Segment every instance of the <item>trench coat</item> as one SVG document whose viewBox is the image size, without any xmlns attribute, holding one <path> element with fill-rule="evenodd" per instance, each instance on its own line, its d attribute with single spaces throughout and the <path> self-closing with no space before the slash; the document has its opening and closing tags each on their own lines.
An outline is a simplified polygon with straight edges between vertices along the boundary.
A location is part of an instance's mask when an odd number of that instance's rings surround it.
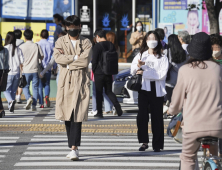
<svg viewBox="0 0 222 170">
<path fill-rule="evenodd" d="M 56 41 L 53 55 L 55 59 L 56 63 L 60 64 L 60 71 L 56 99 L 56 104 L 55 117 L 57 120 L 70 121 L 72 113 L 74 111 L 74 122 L 82 122 L 88 120 L 88 110 L 90 98 L 90 80 L 88 76 L 88 65 L 91 60 L 92 52 L 92 45 L 89 39 L 81 36 L 78 37 L 76 44 L 74 49 L 72 43 L 69 38 L 68 34 L 62 37 L 61 37 Z M 62 49 L 64 52 L 64 54 L 61 54 L 58 49 Z M 79 55 L 78 59 L 74 60 L 75 55 Z M 67 67 L 68 64 L 69 70 Z"/>
</svg>

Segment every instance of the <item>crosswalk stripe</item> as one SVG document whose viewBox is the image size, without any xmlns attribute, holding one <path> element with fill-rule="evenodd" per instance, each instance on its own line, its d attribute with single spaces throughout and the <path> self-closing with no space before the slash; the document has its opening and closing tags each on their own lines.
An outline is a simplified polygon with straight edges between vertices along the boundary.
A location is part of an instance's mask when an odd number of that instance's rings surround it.
<svg viewBox="0 0 222 170">
<path fill-rule="evenodd" d="M 0 122 L 5 123 L 3 122 L 12 123 L 30 123 L 32 121 L 20 121 L 14 120 L 16 121 L 0 121 Z"/>
<path fill-rule="evenodd" d="M 16 143 L 16 140 L 0 140 L 0 143 Z"/>
<path fill-rule="evenodd" d="M 43 166 L 85 166 L 83 167 L 87 166 L 104 167 L 115 167 L 120 166 L 129 167 L 133 166 L 140 167 L 178 167 L 178 163 L 144 163 L 140 162 L 136 163 L 132 162 L 86 162 L 88 163 L 82 162 L 18 162 L 20 163 L 16 163 L 15 166 L 38 166 L 36 167 Z"/>
<path fill-rule="evenodd" d="M 0 137 L 0 139 L 6 139 L 4 140 L 11 139 L 19 139 L 19 137 Z"/>
</svg>

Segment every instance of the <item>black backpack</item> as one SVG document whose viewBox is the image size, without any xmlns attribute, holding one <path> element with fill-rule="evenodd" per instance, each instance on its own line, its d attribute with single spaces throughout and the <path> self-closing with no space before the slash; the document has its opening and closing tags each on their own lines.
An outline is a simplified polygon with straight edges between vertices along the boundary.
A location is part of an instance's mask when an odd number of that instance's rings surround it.
<svg viewBox="0 0 222 170">
<path fill-rule="evenodd" d="M 105 51 L 104 47 L 99 43 L 97 43 L 101 45 L 103 49 L 102 58 L 100 62 L 99 63 L 100 66 L 102 70 L 105 75 L 113 75 L 118 74 L 118 53 L 115 51 L 110 51 L 112 48 L 112 43 L 110 43 L 110 49 L 109 51 Z"/>
</svg>

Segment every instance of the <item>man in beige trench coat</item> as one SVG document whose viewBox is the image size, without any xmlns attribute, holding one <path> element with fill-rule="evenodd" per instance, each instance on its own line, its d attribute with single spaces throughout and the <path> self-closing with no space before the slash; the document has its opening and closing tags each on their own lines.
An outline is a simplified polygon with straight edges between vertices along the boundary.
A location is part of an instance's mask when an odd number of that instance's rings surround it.
<svg viewBox="0 0 222 170">
<path fill-rule="evenodd" d="M 55 60 L 60 66 L 60 72 L 57 91 L 56 104 L 56 110 L 55 115 L 56 119 L 65 121 L 66 128 L 68 140 L 68 145 L 71 149 L 71 151 L 66 157 L 72 160 L 78 160 L 79 153 L 78 146 L 80 146 L 81 138 L 81 129 L 83 121 L 87 121 L 88 117 L 88 111 L 90 96 L 90 81 L 88 77 L 88 65 L 91 60 L 91 49 L 92 45 L 89 39 L 80 36 L 80 20 L 78 16 L 73 15 L 66 18 L 65 23 L 68 34 L 64 36 L 59 38 L 55 44 L 54 52 L 54 56 Z"/>
</svg>

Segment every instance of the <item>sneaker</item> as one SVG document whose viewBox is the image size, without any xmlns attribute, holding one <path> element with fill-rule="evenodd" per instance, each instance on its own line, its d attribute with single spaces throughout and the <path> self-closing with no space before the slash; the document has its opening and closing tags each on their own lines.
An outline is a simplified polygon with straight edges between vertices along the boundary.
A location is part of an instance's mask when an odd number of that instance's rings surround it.
<svg viewBox="0 0 222 170">
<path fill-rule="evenodd" d="M 102 114 L 98 114 L 98 112 L 95 116 L 94 114 L 94 117 L 99 118 L 104 118 Z"/>
<path fill-rule="evenodd" d="M 25 107 L 26 110 L 29 110 L 30 109 L 33 102 L 33 100 L 34 99 L 30 98 L 27 100 L 27 103 Z"/>
<path fill-rule="evenodd" d="M 16 103 L 21 104 L 22 103 L 21 98 L 16 98 Z"/>
<path fill-rule="evenodd" d="M 74 151 L 76 150 L 72 150 L 69 155 L 71 161 L 72 160 L 74 161 L 79 160 L 78 150 Z"/>
<path fill-rule="evenodd" d="M 49 96 L 45 96 L 45 100 L 47 108 L 48 107 L 50 107 L 50 103 Z"/>
<path fill-rule="evenodd" d="M 32 111 L 37 111 L 37 110 L 36 106 L 32 105 Z"/>
<path fill-rule="evenodd" d="M 10 112 L 14 112 L 14 108 L 16 101 L 14 100 L 12 100 L 9 106 L 9 110 Z"/>
<path fill-rule="evenodd" d="M 44 107 L 44 105 L 40 105 L 39 109 L 40 108 L 43 109 Z"/>
<path fill-rule="evenodd" d="M 93 116 L 97 114 L 97 111 L 92 111 L 88 113 L 88 116 Z"/>
<path fill-rule="evenodd" d="M 71 150 L 68 155 L 65 157 L 70 158 L 70 156 L 72 152 Z M 79 156 L 79 150 L 76 150 L 76 155 Z"/>
<path fill-rule="evenodd" d="M 114 116 L 117 115 L 117 112 L 114 106 L 112 109 L 112 112 Z"/>
</svg>

